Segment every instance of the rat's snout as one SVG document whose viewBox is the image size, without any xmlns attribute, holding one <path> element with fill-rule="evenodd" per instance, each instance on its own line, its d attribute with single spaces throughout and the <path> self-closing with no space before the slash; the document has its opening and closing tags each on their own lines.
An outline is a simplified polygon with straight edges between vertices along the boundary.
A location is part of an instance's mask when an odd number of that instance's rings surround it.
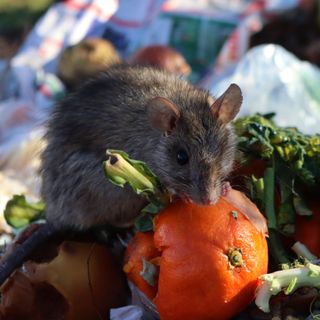
<svg viewBox="0 0 320 320">
<path fill-rule="evenodd" d="M 199 163 L 199 169 L 193 173 L 192 182 L 192 189 L 190 193 L 191 198 L 196 204 L 206 206 L 215 204 L 218 200 L 221 194 L 221 185 L 219 177 L 213 172 L 212 168 L 213 166 L 210 159 L 206 160 L 207 159 L 202 159 Z"/>
<path fill-rule="evenodd" d="M 210 205 L 214 205 L 218 200 L 221 195 L 221 189 L 220 184 L 215 181 L 216 180 L 208 179 L 202 179 L 200 178 L 197 185 L 197 188 L 191 195 L 192 200 L 199 205 L 206 206 Z"/>
<path fill-rule="evenodd" d="M 217 192 L 209 193 L 203 196 L 201 196 L 201 204 L 204 205 L 213 205 L 218 201 L 219 197 L 216 193 Z"/>
<path fill-rule="evenodd" d="M 218 200 L 221 194 L 220 190 L 212 185 L 203 185 L 203 184 L 198 186 L 197 190 L 194 190 L 194 192 L 192 192 L 191 197 L 193 201 L 194 202 L 199 205 L 207 206 L 208 205 L 214 205 Z"/>
<path fill-rule="evenodd" d="M 201 202 L 202 202 L 203 205 L 210 205 L 214 204 L 212 200 L 209 198 L 203 198 Z"/>
</svg>

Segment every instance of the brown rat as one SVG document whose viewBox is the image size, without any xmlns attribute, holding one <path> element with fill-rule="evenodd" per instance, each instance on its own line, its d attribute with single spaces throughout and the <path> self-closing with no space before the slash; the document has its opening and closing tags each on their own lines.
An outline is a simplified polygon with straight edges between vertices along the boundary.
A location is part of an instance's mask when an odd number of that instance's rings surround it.
<svg viewBox="0 0 320 320">
<path fill-rule="evenodd" d="M 230 122 L 238 113 L 242 100 L 240 88 L 236 85 L 232 84 L 223 95 L 214 101 L 207 91 L 192 86 L 188 82 L 166 72 L 146 67 L 137 67 L 123 65 L 114 67 L 87 83 L 75 93 L 70 95 L 55 109 L 49 122 L 47 137 L 47 147 L 43 154 L 42 176 L 43 180 L 42 193 L 46 205 L 47 231 L 42 231 L 42 238 L 52 233 L 52 225 L 56 230 L 69 229 L 84 230 L 95 226 L 107 224 L 115 226 L 130 225 L 146 204 L 146 199 L 135 194 L 129 187 L 121 188 L 115 186 L 107 180 L 103 173 L 102 164 L 106 157 L 106 148 L 126 151 L 131 158 L 144 161 L 159 178 L 161 182 L 171 193 L 204 206 L 215 202 L 221 194 L 224 181 L 228 176 L 233 167 L 235 148 L 235 138 Z"/>
<path fill-rule="evenodd" d="M 126 151 L 131 158 L 145 161 L 168 190 L 201 205 L 216 201 L 221 193 L 222 184 L 232 169 L 235 149 L 235 141 L 233 132 L 229 123 L 235 116 L 239 110 L 242 100 L 241 92 L 238 86 L 233 85 L 214 103 L 208 92 L 194 87 L 187 82 L 165 72 L 146 67 L 132 67 L 123 65 L 112 68 L 84 86 L 76 93 L 65 99 L 55 110 L 51 118 L 47 135 L 48 146 L 43 154 L 43 182 L 42 193 L 46 206 L 46 216 L 48 221 L 59 228 L 64 227 L 79 229 L 84 229 L 103 224 L 109 224 L 118 226 L 130 224 L 138 215 L 147 202 L 128 188 L 121 189 L 107 181 L 102 170 L 102 163 L 106 158 L 106 148 Z"/>
</svg>

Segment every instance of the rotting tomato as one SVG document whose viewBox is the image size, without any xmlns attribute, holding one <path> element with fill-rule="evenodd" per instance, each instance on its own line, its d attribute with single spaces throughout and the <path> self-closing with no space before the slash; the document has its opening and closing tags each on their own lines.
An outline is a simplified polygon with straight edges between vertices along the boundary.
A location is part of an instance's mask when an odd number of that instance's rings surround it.
<svg viewBox="0 0 320 320">
<path fill-rule="evenodd" d="M 194 204 L 186 204 L 182 202 L 175 202 L 162 211 L 154 220 L 154 241 L 142 241 L 141 246 L 145 247 L 150 246 L 149 252 L 155 249 L 160 251 L 160 268 L 156 295 L 153 301 L 157 307 L 161 320 L 196 319 L 200 320 L 211 319 L 228 319 L 235 315 L 247 306 L 254 297 L 259 280 L 259 276 L 267 272 L 268 256 L 267 244 L 263 230 L 259 229 L 257 220 L 253 223 L 252 215 L 245 212 L 245 203 L 252 210 L 253 204 L 241 194 L 241 197 L 233 191 L 232 201 L 222 197 L 217 204 L 213 206 L 200 207 Z M 141 250 L 136 246 L 129 245 L 125 270 L 128 264 L 137 262 Z M 141 283 L 135 280 L 141 271 L 141 261 L 140 268 L 135 268 L 135 277 L 129 273 L 128 278 L 142 291 L 148 295 Z M 141 240 L 141 233 L 137 233 L 132 241 L 137 245 L 137 238 Z M 264 219 L 257 210 L 255 218 Z M 140 260 L 149 258 L 141 255 Z M 233 205 L 238 200 L 239 206 Z"/>
</svg>

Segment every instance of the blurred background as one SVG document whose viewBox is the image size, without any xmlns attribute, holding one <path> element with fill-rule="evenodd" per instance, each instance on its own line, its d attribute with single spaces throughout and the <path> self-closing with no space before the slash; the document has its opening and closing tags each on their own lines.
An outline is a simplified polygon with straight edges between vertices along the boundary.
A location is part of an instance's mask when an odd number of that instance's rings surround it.
<svg viewBox="0 0 320 320">
<path fill-rule="evenodd" d="M 67 0 L 63 1 L 43 0 L 0 0 L 0 206 L 0 212 L 13 194 L 26 194 L 32 201 L 39 198 L 40 179 L 38 173 L 40 162 L 39 155 L 44 145 L 45 122 L 56 104 L 67 94 L 75 90 L 91 77 L 117 63 L 142 64 L 164 69 L 186 79 L 195 85 L 208 89 L 213 96 L 222 93 L 232 81 L 236 83 L 243 89 L 244 101 L 240 115 L 276 112 L 275 120 L 279 125 L 296 127 L 306 133 L 319 133 L 320 117 L 320 74 L 318 68 L 320 64 L 320 2 L 313 0 L 166 0 Z"/>
</svg>

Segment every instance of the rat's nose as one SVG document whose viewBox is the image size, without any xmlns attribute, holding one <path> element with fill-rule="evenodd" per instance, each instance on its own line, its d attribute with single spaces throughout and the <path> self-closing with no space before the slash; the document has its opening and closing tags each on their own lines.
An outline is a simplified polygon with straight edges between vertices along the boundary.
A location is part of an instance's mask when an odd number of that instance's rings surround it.
<svg viewBox="0 0 320 320">
<path fill-rule="evenodd" d="M 204 205 L 213 205 L 218 201 L 219 197 L 219 196 L 214 189 L 213 191 L 209 192 L 205 193 L 207 194 L 200 195 L 201 204 Z"/>
<path fill-rule="evenodd" d="M 202 197 L 201 200 L 202 204 L 205 205 L 211 205 L 215 202 L 213 200 L 208 197 Z"/>
</svg>

